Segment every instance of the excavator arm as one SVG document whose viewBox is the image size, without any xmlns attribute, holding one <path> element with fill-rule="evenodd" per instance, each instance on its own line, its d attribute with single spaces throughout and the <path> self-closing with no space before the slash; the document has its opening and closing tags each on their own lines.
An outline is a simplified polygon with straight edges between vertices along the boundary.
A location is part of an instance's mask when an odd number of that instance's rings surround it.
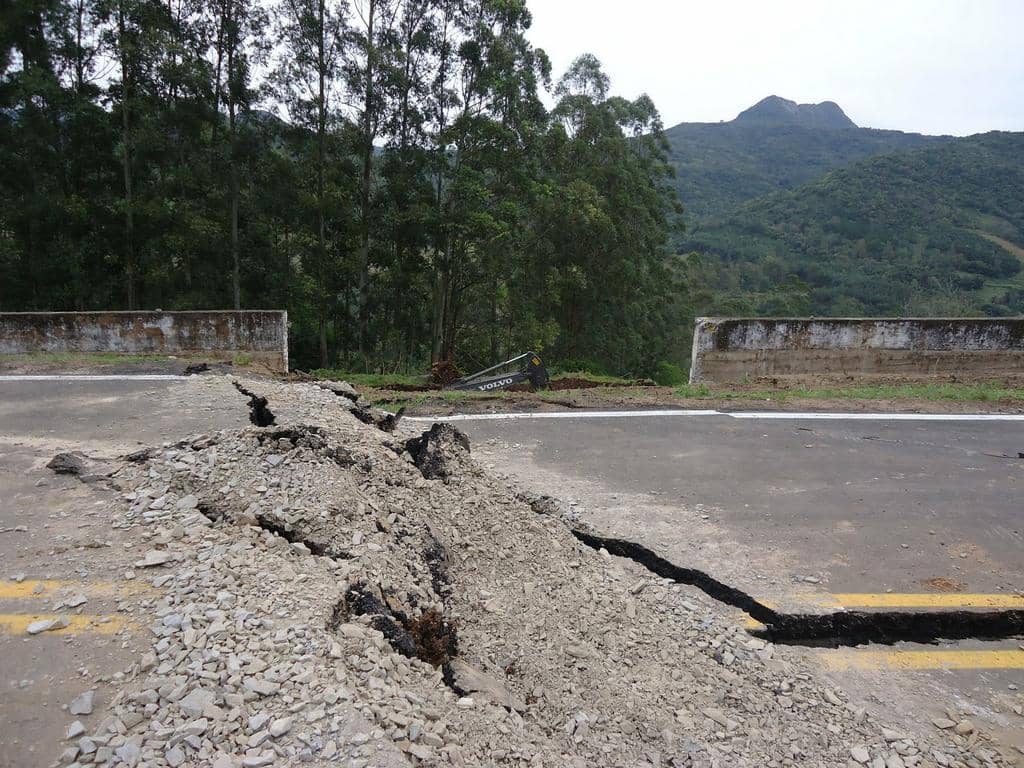
<svg viewBox="0 0 1024 768">
<path fill-rule="evenodd" d="M 544 389 L 548 386 L 549 376 L 539 356 L 535 352 L 529 351 L 516 357 L 459 379 L 445 388 L 451 390 L 487 392 L 506 389 L 522 382 L 529 381 L 535 389 Z"/>
</svg>

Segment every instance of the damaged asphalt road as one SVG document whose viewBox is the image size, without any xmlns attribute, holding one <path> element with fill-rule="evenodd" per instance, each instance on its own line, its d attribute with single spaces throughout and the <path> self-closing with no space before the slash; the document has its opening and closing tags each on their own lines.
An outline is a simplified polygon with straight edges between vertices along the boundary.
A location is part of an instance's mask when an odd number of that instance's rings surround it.
<svg viewBox="0 0 1024 768">
<path fill-rule="evenodd" d="M 138 653 L 102 675 L 103 694 L 91 715 L 70 715 L 55 707 L 38 714 L 59 722 L 63 736 L 19 754 L 19 765 L 48 764 L 60 754 L 63 764 L 211 766 L 312 765 L 766 766 L 903 765 L 1011 765 L 959 701 L 943 701 L 951 727 L 916 718 L 881 723 L 869 709 L 819 676 L 798 651 L 748 634 L 729 605 L 581 542 L 559 517 L 536 512 L 515 487 L 486 471 L 454 429 L 425 430 L 405 423 L 392 435 L 353 416 L 351 400 L 314 386 L 242 380 L 196 378 L 159 392 L 147 416 L 201 404 L 231 402 L 236 421 L 225 428 L 169 429 L 145 451 L 82 451 L 87 457 L 118 461 L 113 474 L 75 489 L 109 494 L 99 521 L 122 540 L 105 551 L 104 571 L 147 587 L 147 597 L 124 603 L 123 616 L 144 630 Z M 251 397 L 263 398 L 275 425 L 249 423 Z M 17 555 L 28 578 L 39 563 L 27 551 Z"/>
</svg>

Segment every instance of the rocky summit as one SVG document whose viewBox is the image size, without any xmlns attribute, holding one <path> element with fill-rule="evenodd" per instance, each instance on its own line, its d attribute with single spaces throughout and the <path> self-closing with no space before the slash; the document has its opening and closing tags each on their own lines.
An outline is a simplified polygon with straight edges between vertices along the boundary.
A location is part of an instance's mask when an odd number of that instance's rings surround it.
<svg viewBox="0 0 1024 768">
<path fill-rule="evenodd" d="M 739 114 L 734 122 L 738 124 L 751 125 L 792 125 L 818 129 L 842 129 L 858 127 L 835 102 L 827 101 L 815 104 L 800 104 L 778 96 L 773 95 L 763 99 Z"/>
</svg>

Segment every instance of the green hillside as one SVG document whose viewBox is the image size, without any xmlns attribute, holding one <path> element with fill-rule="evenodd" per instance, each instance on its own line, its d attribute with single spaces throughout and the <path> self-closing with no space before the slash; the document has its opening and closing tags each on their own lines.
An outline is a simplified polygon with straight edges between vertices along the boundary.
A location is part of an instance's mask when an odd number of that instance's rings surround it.
<svg viewBox="0 0 1024 768">
<path fill-rule="evenodd" d="M 864 159 L 792 190 L 756 199 L 723 216 L 695 221 L 686 235 L 681 250 L 701 253 L 716 311 L 766 312 L 807 312 L 822 315 L 897 314 L 965 314 L 981 312 L 992 315 L 1024 313 L 1024 279 L 1021 274 L 1024 239 L 1024 133 L 991 133 L 941 143 L 933 147 Z"/>
<path fill-rule="evenodd" d="M 801 105 L 772 95 L 746 110 L 732 121 L 719 123 L 682 123 L 666 130 L 671 160 L 677 172 L 676 187 L 690 222 L 712 215 L 721 215 L 746 201 L 818 179 L 828 171 L 871 156 L 943 143 L 950 138 L 857 127 L 835 103 Z"/>
</svg>

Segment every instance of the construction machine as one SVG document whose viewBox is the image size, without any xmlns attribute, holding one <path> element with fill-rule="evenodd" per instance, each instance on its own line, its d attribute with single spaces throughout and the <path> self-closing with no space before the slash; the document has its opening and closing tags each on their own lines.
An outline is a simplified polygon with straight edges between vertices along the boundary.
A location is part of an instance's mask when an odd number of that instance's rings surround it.
<svg viewBox="0 0 1024 768">
<path fill-rule="evenodd" d="M 548 373 L 539 356 L 534 352 L 528 351 L 511 359 L 456 380 L 444 388 L 449 390 L 476 391 L 486 392 L 506 389 L 528 380 L 536 390 L 547 388 L 549 378 Z M 518 366 L 512 370 L 513 366 Z"/>
</svg>

